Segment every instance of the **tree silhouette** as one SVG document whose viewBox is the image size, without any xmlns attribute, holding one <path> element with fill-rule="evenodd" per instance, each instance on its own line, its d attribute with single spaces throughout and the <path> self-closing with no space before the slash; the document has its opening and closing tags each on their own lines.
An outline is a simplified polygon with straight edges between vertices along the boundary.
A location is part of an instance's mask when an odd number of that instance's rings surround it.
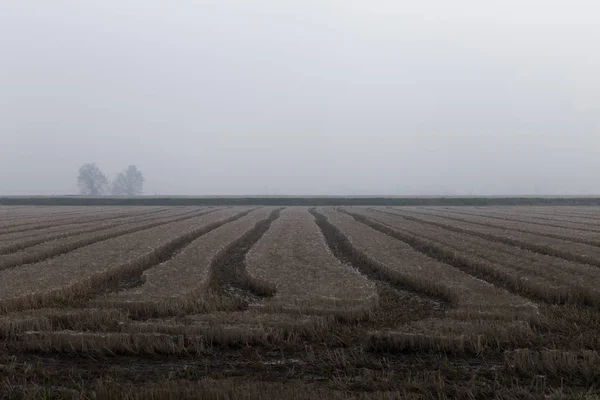
<svg viewBox="0 0 600 400">
<path fill-rule="evenodd" d="M 108 185 L 108 181 L 106 177 L 97 166 L 95 163 L 87 163 L 79 168 L 78 183 L 81 194 L 89 196 L 99 196 L 104 194 Z"/>
<path fill-rule="evenodd" d="M 111 193 L 116 196 L 138 196 L 143 193 L 144 177 L 141 171 L 134 165 L 130 165 L 125 171 L 119 173 L 113 183 Z"/>
</svg>

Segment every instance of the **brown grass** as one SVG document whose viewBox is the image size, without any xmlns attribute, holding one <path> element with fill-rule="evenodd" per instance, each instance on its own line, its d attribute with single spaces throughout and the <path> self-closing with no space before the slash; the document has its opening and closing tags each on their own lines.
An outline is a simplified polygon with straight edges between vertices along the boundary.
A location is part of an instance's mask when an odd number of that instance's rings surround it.
<svg viewBox="0 0 600 400">
<path fill-rule="evenodd" d="M 216 346 L 269 346 L 295 343 L 300 344 L 307 340 L 315 340 L 325 336 L 334 323 L 333 318 L 279 314 L 262 315 L 255 312 L 215 313 L 211 315 L 192 315 L 182 319 L 160 319 L 143 322 L 133 321 L 116 323 L 122 315 L 115 311 L 103 312 L 99 310 L 86 315 L 64 314 L 44 317 L 12 318 L 11 325 L 0 324 L 0 332 L 10 339 L 7 347 L 13 351 L 53 352 L 109 356 L 116 355 L 133 355 L 176 354 L 180 355 L 199 354 L 212 349 Z M 108 323 L 111 316 L 115 317 L 112 324 Z"/>
<path fill-rule="evenodd" d="M 504 219 L 494 218 L 487 215 L 456 215 L 452 213 L 444 212 L 428 209 L 424 210 L 410 209 L 410 214 L 414 215 L 440 218 L 440 221 L 464 223 L 499 229 L 507 231 L 531 234 L 587 244 L 594 246 L 600 246 L 600 240 L 598 240 L 598 233 L 600 233 L 600 229 L 589 229 L 584 227 L 570 228 L 550 223 L 542 224 L 523 221 L 514 221 L 510 219 Z M 391 208 L 389 210 L 395 211 L 397 209 Z M 403 212 L 406 210 L 399 210 Z"/>
<path fill-rule="evenodd" d="M 535 351 L 527 349 L 519 349 L 521 350 L 507 351 L 505 354 L 505 368 L 512 373 L 531 375 L 542 374 L 565 379 L 572 375 L 577 375 L 589 382 L 597 381 L 600 377 L 600 354 L 596 351 L 589 350 L 573 351 L 544 350 L 540 351 Z"/>
<path fill-rule="evenodd" d="M 394 209 L 389 211 L 406 219 L 425 223 L 447 229 L 455 232 L 475 235 L 491 241 L 495 241 L 519 247 L 543 254 L 559 257 L 568 260 L 600 266 L 600 247 L 590 245 L 557 238 L 555 238 L 500 228 L 479 225 L 471 223 L 448 220 L 444 218 L 422 214 L 406 212 L 394 207 Z"/>
<path fill-rule="evenodd" d="M 511 309 L 515 311 L 516 315 L 520 315 L 521 310 L 528 309 L 531 314 L 536 315 L 535 306 L 525 299 L 506 292 L 459 270 L 448 264 L 437 261 L 417 251 L 407 244 L 358 222 L 349 215 L 338 212 L 331 209 L 324 209 L 323 213 L 333 225 L 343 233 L 358 252 L 362 252 L 373 260 L 373 264 L 387 270 L 387 276 L 394 276 L 400 281 L 407 281 L 408 285 L 427 294 L 440 296 L 456 304 L 456 310 L 485 312 L 487 310 L 501 309 L 506 318 L 512 318 L 505 312 Z"/>
<path fill-rule="evenodd" d="M 67 301 L 84 296 L 97 290 L 109 281 L 140 272 L 158 263 L 164 254 L 168 254 L 183 244 L 243 215 L 247 212 L 242 209 L 230 209 L 156 227 L 84 247 L 56 258 L 17 268 L 0 271 L 0 312 L 48 306 L 57 301 Z"/>
<path fill-rule="evenodd" d="M 113 308 L 123 308 L 129 310 L 134 316 L 184 314 L 214 309 L 221 309 L 229 307 L 239 308 L 240 304 L 234 300 L 208 296 L 213 266 L 223 254 L 235 247 L 260 223 L 268 219 L 273 210 L 269 208 L 261 208 L 242 218 L 222 226 L 200 237 L 188 245 L 184 250 L 168 261 L 145 271 L 142 276 L 144 283 L 140 286 L 104 296 L 93 301 L 92 305 Z"/>
<path fill-rule="evenodd" d="M 8 339 L 12 341 L 22 341 L 28 332 L 47 333 L 65 331 L 84 333 L 112 333 L 182 335 L 196 337 L 202 337 L 207 347 L 218 346 L 242 346 L 259 345 L 268 346 L 281 344 L 300 343 L 306 339 L 314 340 L 325 337 L 335 323 L 333 316 L 315 316 L 269 313 L 265 314 L 259 311 L 213 312 L 206 314 L 191 314 L 186 316 L 170 318 L 151 319 L 144 321 L 131 321 L 127 313 L 114 309 L 68 309 L 55 308 L 31 310 L 8 314 L 0 317 L 0 339 Z M 89 347 L 94 353 L 101 344 Z M 99 343 L 104 343 L 104 335 L 100 335 Z M 49 351 L 43 344 L 39 349 Z M 36 350 L 30 344 L 27 350 Z M 90 343 L 93 336 L 87 336 Z"/>
<path fill-rule="evenodd" d="M 129 215 L 147 212 L 152 209 L 144 207 L 109 207 L 92 208 L 88 207 L 55 207 L 57 211 L 52 212 L 45 208 L 29 207 L 17 211 L 14 217 L 0 219 L 0 234 L 9 233 L 13 233 L 45 227 L 54 226 L 58 224 L 71 223 L 75 221 L 90 222 L 94 221 L 105 216 L 112 217 L 119 215 Z"/>
<path fill-rule="evenodd" d="M 130 228 L 133 225 L 157 220 L 166 216 L 173 216 L 178 217 L 186 214 L 179 212 L 170 212 L 163 210 L 158 210 L 150 213 L 132 213 L 123 215 L 107 217 L 102 218 L 98 217 L 94 220 L 87 222 L 78 221 L 74 223 L 63 225 L 52 224 L 49 228 L 22 231 L 18 233 L 11 233 L 0 235 L 0 255 L 11 253 L 46 242 L 72 236 L 78 236 L 89 233 L 101 234 L 104 231 L 114 228 L 126 225 Z"/>
<path fill-rule="evenodd" d="M 34 351 L 42 353 L 56 353 L 98 355 L 106 356 L 129 355 L 144 356 L 161 355 L 200 355 L 208 349 L 203 336 L 170 335 L 154 333 L 120 333 L 110 332 L 106 333 L 62 331 L 30 331 L 20 335 L 6 345 L 10 351 Z"/>
<path fill-rule="evenodd" d="M 168 381 L 158 382 L 141 388 L 131 385 L 119 385 L 112 382 L 100 382 L 92 389 L 98 398 L 106 399 L 133 400 L 157 399 L 174 400 L 186 399 L 225 400 L 233 399 L 244 400 L 279 399 L 297 400 L 302 399 L 308 400 L 317 399 L 344 400 L 350 399 L 363 400 L 386 400 L 405 399 L 410 400 L 425 399 L 421 396 L 407 391 L 378 391 L 370 393 L 356 393 L 300 382 L 249 382 L 230 380 L 204 379 L 198 382 L 180 381 Z"/>
<path fill-rule="evenodd" d="M 466 321 L 447 318 L 445 319 L 429 319 L 420 321 L 401 327 L 396 330 L 376 331 L 371 332 L 367 338 L 369 346 L 373 349 L 379 351 L 422 351 L 445 352 L 457 354 L 481 354 L 487 352 L 496 352 L 517 347 L 521 345 L 527 345 L 535 335 L 528 323 L 524 321 L 495 321 L 474 319 Z"/>
<path fill-rule="evenodd" d="M 313 210 L 297 207 L 284 210 L 280 217 L 269 209 L 236 208 L 169 223 L 83 247 L 43 262 L 0 271 L 0 384 L 0 398 L 150 399 L 154 398 L 255 399 L 371 398 L 376 399 L 537 399 L 598 398 L 600 310 L 593 301 L 598 267 L 569 261 L 422 222 L 357 207 L 343 208 L 354 216 L 328 208 Z M 155 214 L 115 217 L 118 209 L 30 208 L 7 212 L 6 224 L 19 224 L 19 218 L 55 218 L 64 211 L 65 220 L 82 221 L 98 211 L 99 227 L 129 219 L 131 223 L 200 209 L 182 209 Z M 54 235 L 54 228 L 42 228 L 36 233 L 7 235 L 6 241 Z M 561 304 L 535 304 L 502 288 L 539 300 Z M 70 230 L 88 229 L 88 222 L 70 226 Z M 429 294 L 449 301 L 445 304 L 419 294 Z M 423 209 L 409 208 L 414 216 Z"/>
<path fill-rule="evenodd" d="M 86 246 L 140 231 L 175 222 L 187 220 L 213 212 L 215 211 L 200 210 L 183 213 L 165 217 L 159 217 L 148 222 L 135 223 L 99 231 L 95 231 L 73 237 L 70 236 L 62 238 L 46 241 L 10 254 L 0 255 L 0 270 L 5 269 L 12 268 L 20 265 L 38 262 L 48 258 L 55 257 L 80 248 Z"/>
<path fill-rule="evenodd" d="M 443 215 L 450 214 L 454 216 L 461 216 L 486 218 L 490 221 L 507 221 L 560 228 L 574 229 L 579 231 L 596 232 L 600 233 L 600 223 L 590 222 L 590 219 L 562 216 L 558 215 L 536 214 L 534 209 L 523 213 L 519 213 L 514 210 L 506 210 L 506 212 L 496 212 L 492 210 L 483 211 L 479 210 L 473 210 L 469 208 L 464 209 L 456 208 L 431 208 L 431 210 L 442 213 Z"/>
<path fill-rule="evenodd" d="M 118 310 L 85 308 L 87 309 L 75 309 L 52 308 L 48 309 L 40 309 L 24 311 L 0 316 L 0 338 L 7 338 L 24 333 L 28 331 L 49 331 L 62 330 L 85 331 L 117 331 L 128 319 L 128 315 Z"/>
<path fill-rule="evenodd" d="M 368 218 L 364 222 L 398 239 L 410 244 L 424 253 L 449 263 L 489 281 L 499 284 L 511 290 L 524 295 L 554 303 L 572 302 L 582 304 L 593 304 L 600 305 L 600 270 L 595 266 L 577 263 L 547 255 L 536 253 L 497 242 L 493 242 L 476 236 L 452 232 L 439 227 L 404 219 L 384 213 L 353 209 L 353 215 Z"/>
<path fill-rule="evenodd" d="M 382 271 L 382 275 L 423 293 L 441 297 L 453 303 L 453 308 L 449 313 L 450 320 L 435 319 L 440 328 L 445 324 L 450 324 L 457 328 L 453 335 L 443 339 L 443 348 L 454 345 L 457 351 L 462 351 L 465 347 L 462 342 L 472 342 L 481 335 L 486 335 L 486 340 L 500 333 L 497 328 L 501 326 L 517 326 L 521 329 L 522 323 L 509 324 L 513 320 L 522 320 L 523 324 L 537 320 L 537 311 L 535 306 L 530 302 L 471 276 L 451 266 L 428 257 L 406 244 L 356 221 L 349 215 L 327 208 L 320 210 L 348 241 L 357 253 L 370 260 L 370 264 Z M 414 330 L 421 331 L 416 324 L 399 327 L 393 335 L 385 334 L 383 338 L 371 339 L 378 342 L 387 340 L 392 348 L 406 342 L 413 346 L 420 345 L 429 350 L 433 343 L 441 343 L 437 335 L 415 335 Z M 481 334 L 473 331 L 465 321 L 474 321 L 483 326 L 490 327 Z M 435 332 L 437 328 L 431 328 L 431 333 Z M 422 339 L 413 340 L 414 336 Z M 380 336 L 376 333 L 372 337 Z"/>
<path fill-rule="evenodd" d="M 230 346 L 245 346 L 258 345 L 267 346 L 290 343 L 300 343 L 306 340 L 314 340 L 326 336 L 327 331 L 335 325 L 332 317 L 304 316 L 285 314 L 265 314 L 255 311 L 244 311 L 242 312 L 218 312 L 207 314 L 198 314 L 176 319 L 169 319 L 151 320 L 144 322 L 132 322 L 121 326 L 120 331 L 131 333 L 158 333 L 174 335 L 197 336 L 203 337 L 207 346 L 225 345 Z"/>
<path fill-rule="evenodd" d="M 324 314 L 333 314 L 343 318 L 358 319 L 365 317 L 377 303 L 377 294 L 373 283 L 342 264 L 330 252 L 324 237 L 311 214 L 304 208 L 286 208 L 267 232 L 250 251 L 246 257 L 247 272 L 254 281 L 255 286 L 266 286 L 263 291 L 275 290 L 273 297 L 265 301 L 264 309 L 285 312 Z"/>
</svg>

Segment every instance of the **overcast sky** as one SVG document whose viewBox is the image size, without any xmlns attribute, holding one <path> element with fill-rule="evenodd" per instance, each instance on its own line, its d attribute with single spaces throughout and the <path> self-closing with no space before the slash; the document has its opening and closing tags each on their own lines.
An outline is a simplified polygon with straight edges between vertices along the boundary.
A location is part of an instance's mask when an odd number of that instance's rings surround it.
<svg viewBox="0 0 600 400">
<path fill-rule="evenodd" d="M 265 0 L 166 1 L 162 0 L 0 0 L 0 195 L 77 193 L 77 167 L 95 161 L 110 179 L 129 164 L 137 164 L 147 177 L 146 194 L 234 195 L 249 194 L 391 194 L 395 195 L 600 194 L 600 41 L 599 6 L 596 1 L 508 0 L 497 1 Z"/>
</svg>

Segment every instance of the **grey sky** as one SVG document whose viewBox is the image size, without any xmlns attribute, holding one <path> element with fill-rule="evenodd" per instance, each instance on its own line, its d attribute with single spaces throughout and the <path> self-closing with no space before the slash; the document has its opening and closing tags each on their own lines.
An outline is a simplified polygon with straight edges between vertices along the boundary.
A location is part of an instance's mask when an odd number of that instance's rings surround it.
<svg viewBox="0 0 600 400">
<path fill-rule="evenodd" d="M 596 48 L 600 41 L 599 8 L 596 1 L 471 1 L 257 0 L 171 1 L 157 0 L 2 0 L 0 7 L 0 194 L 76 194 L 76 168 L 86 162 L 95 161 L 109 177 L 133 162 L 147 175 L 146 194 L 459 194 L 600 194 L 600 54 Z"/>
</svg>

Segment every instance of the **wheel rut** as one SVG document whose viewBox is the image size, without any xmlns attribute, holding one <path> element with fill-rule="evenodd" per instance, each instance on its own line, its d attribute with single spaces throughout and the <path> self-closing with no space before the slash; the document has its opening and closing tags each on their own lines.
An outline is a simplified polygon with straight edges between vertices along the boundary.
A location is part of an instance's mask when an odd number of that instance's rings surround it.
<svg viewBox="0 0 600 400">
<path fill-rule="evenodd" d="M 520 287 L 493 275 L 483 272 L 484 268 L 478 268 L 470 262 L 456 254 L 444 249 L 431 244 L 415 235 L 406 234 L 392 228 L 382 223 L 370 219 L 362 215 L 341 209 L 339 211 L 345 213 L 353 218 L 358 222 L 406 244 L 410 246 L 415 250 L 423 254 L 440 262 L 447 264 L 468 274 L 475 278 L 504 289 L 519 296 L 527 298 L 535 302 L 544 302 L 548 303 L 548 300 L 529 291 L 524 290 Z"/>
<path fill-rule="evenodd" d="M 62 245 L 58 245 L 49 249 L 36 253 L 15 253 L 2 256 L 5 259 L 0 260 L 0 270 L 27 265 L 58 257 L 62 255 L 84 247 L 105 241 L 159 226 L 194 218 L 218 211 L 220 209 L 213 209 L 208 211 L 187 213 L 165 221 L 153 222 L 133 228 L 127 228 L 114 232 L 107 232 L 94 237 L 86 238 Z"/>
<path fill-rule="evenodd" d="M 552 256 L 575 262 L 594 265 L 600 267 L 600 260 L 586 255 L 577 254 L 573 252 L 569 252 L 554 248 L 548 245 L 539 245 L 535 243 L 489 233 L 477 232 L 462 228 L 457 227 L 439 222 L 428 221 L 417 217 L 393 213 L 380 210 L 376 211 L 400 218 L 433 226 L 454 232 L 478 237 L 489 241 L 502 243 L 522 249 L 532 251 L 540 254 Z M 351 215 L 348 211 L 340 210 Z"/>
<path fill-rule="evenodd" d="M 445 301 L 418 293 L 409 288 L 387 278 L 365 257 L 355 250 L 349 240 L 332 224 L 328 221 L 327 217 L 313 208 L 309 210 L 321 230 L 330 249 L 335 257 L 350 268 L 375 283 L 379 296 L 379 305 L 369 320 L 367 325 L 378 328 L 385 327 L 396 327 L 402 324 L 425 318 L 444 315 L 449 303 Z"/>
<path fill-rule="evenodd" d="M 245 259 L 247 254 L 254 245 L 258 242 L 271 226 L 273 222 L 279 218 L 282 209 L 276 209 L 265 219 L 257 223 L 253 229 L 235 243 L 230 246 L 223 254 L 214 261 L 211 267 L 211 281 L 209 286 L 217 293 L 223 295 L 238 298 L 248 305 L 255 305 L 260 303 L 264 297 L 272 296 L 275 293 L 262 291 L 252 284 L 252 279 L 247 272 Z"/>
<path fill-rule="evenodd" d="M 203 229 L 197 231 L 192 235 L 187 236 L 167 247 L 163 250 L 154 262 L 143 265 L 133 273 L 121 276 L 117 279 L 108 283 L 103 291 L 95 294 L 95 296 L 108 294 L 134 288 L 142 285 L 146 282 L 143 277 L 143 272 L 148 269 L 169 261 L 185 250 L 192 242 L 214 230 L 227 224 L 243 218 L 255 210 L 255 208 L 237 214 L 229 218 L 208 225 Z"/>
<path fill-rule="evenodd" d="M 467 220 L 455 216 L 429 212 L 411 211 L 412 213 L 423 216 L 433 216 L 451 221 L 476 225 L 484 227 L 507 230 L 534 235 L 541 236 L 573 242 L 586 244 L 592 246 L 600 247 L 600 242 L 583 238 L 579 238 L 571 236 L 562 235 L 549 232 L 537 232 L 529 229 L 514 227 L 507 227 L 497 223 L 489 222 Z M 486 216 L 486 218 L 495 219 L 510 222 L 519 222 L 519 223 L 558 228 L 584 231 L 600 233 L 600 230 L 596 230 L 581 228 L 569 228 L 553 224 L 537 224 L 534 222 L 521 221 L 507 218 L 499 218 L 491 216 Z M 369 209 L 373 211 L 387 213 L 386 211 L 375 209 Z M 404 214 L 389 213 L 392 215 L 404 217 Z"/>
</svg>

